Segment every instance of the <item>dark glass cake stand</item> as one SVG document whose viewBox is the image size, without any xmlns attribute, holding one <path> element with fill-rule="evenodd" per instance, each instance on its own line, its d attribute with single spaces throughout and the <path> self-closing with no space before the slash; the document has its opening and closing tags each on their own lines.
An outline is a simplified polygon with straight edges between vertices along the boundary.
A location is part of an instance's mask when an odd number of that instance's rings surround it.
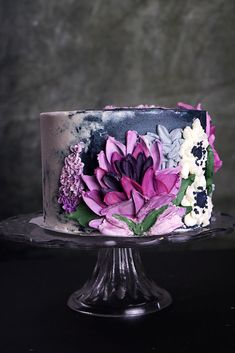
<svg viewBox="0 0 235 353">
<path fill-rule="evenodd" d="M 98 258 L 92 275 L 82 288 L 71 295 L 68 300 L 68 306 L 73 310 L 78 312 L 97 316 L 116 317 L 127 317 L 143 315 L 159 311 L 170 305 L 172 300 L 170 295 L 166 290 L 161 288 L 152 281 L 146 274 L 143 268 L 139 252 L 139 248 L 150 247 L 172 246 L 172 244 L 180 244 L 231 232 L 234 231 L 235 219 L 227 214 L 214 213 L 210 227 L 168 234 L 163 236 L 129 237 L 120 237 L 98 235 L 94 233 L 77 235 L 73 234 L 57 232 L 41 227 L 42 216 L 40 213 L 23 216 L 14 217 L 0 223 L 0 236 L 7 240 L 27 243 L 37 246 L 51 248 L 61 248 L 98 249 Z"/>
</svg>

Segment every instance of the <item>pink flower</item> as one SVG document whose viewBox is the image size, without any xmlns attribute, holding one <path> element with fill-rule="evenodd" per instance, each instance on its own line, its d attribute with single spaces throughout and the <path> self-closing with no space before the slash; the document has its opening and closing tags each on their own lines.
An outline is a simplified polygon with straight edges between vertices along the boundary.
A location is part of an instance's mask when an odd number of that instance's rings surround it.
<svg viewBox="0 0 235 353">
<path fill-rule="evenodd" d="M 116 214 L 129 218 L 136 222 L 141 222 L 146 216 L 151 211 L 170 204 L 177 194 L 181 183 L 179 167 L 170 169 L 159 170 L 161 162 L 161 143 L 157 140 L 153 141 L 149 139 L 147 135 L 143 136 L 139 136 L 135 131 L 128 131 L 126 135 L 126 146 L 112 137 L 107 138 L 105 151 L 101 151 L 98 156 L 98 161 L 99 165 L 93 176 L 85 175 L 81 176 L 89 191 L 83 193 L 83 200 L 92 211 L 103 218 L 90 222 L 90 226 L 98 229 L 104 234 L 119 232 L 118 234 L 127 235 L 127 229 L 123 222 L 118 221 L 112 216 Z"/>
<path fill-rule="evenodd" d="M 213 151 L 214 157 L 214 172 L 216 173 L 222 166 L 222 162 L 216 150 L 214 145 L 215 139 L 215 127 L 216 126 L 212 125 L 212 121 L 211 117 L 208 112 L 206 112 L 207 122 L 206 127 L 206 131 L 208 138 L 208 140 L 210 144 Z M 199 102 L 195 107 L 181 102 L 180 102 L 176 104 L 178 105 L 177 106 L 184 109 L 191 109 L 202 110 L 201 104 Z"/>
</svg>

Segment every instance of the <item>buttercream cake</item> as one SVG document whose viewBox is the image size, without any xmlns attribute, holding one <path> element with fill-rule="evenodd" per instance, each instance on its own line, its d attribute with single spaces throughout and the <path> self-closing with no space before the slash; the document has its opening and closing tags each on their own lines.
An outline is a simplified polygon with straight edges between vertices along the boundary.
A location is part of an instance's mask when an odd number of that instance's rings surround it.
<svg viewBox="0 0 235 353">
<path fill-rule="evenodd" d="M 66 112 L 56 112 L 42 113 L 40 117 L 41 123 L 42 166 L 43 176 L 43 211 L 45 227 L 65 232 L 71 232 L 78 235 L 88 233 L 123 236 L 146 236 L 166 234 L 182 229 L 189 229 L 193 227 L 205 227 L 209 225 L 213 208 L 212 195 L 214 189 L 213 175 L 222 165 L 214 146 L 215 133 L 209 114 L 199 106 L 193 107 L 179 102 L 176 109 L 142 106 L 131 108 L 117 108 L 108 106 L 102 110 L 82 110 Z"/>
</svg>

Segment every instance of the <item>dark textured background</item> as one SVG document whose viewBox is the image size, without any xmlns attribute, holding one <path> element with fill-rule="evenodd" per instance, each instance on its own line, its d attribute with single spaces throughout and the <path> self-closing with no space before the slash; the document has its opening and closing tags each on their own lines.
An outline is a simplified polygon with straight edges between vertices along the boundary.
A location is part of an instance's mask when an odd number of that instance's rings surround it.
<svg viewBox="0 0 235 353">
<path fill-rule="evenodd" d="M 41 176 L 40 153 L 39 112 L 55 110 L 69 110 L 81 108 L 100 108 L 107 104 L 122 105 L 133 105 L 142 103 L 172 106 L 178 101 L 185 101 L 192 104 L 200 101 L 211 113 L 217 126 L 217 146 L 224 161 L 224 168 L 216 178 L 216 207 L 229 211 L 235 210 L 233 201 L 235 190 L 233 170 L 235 166 L 235 113 L 235 2 L 230 0 L 199 1 L 187 0 L 122 0 L 68 0 L 8 1 L 0 0 L 1 41 L 0 62 L 0 169 L 0 218 L 20 213 L 33 211 L 41 208 Z"/>
</svg>

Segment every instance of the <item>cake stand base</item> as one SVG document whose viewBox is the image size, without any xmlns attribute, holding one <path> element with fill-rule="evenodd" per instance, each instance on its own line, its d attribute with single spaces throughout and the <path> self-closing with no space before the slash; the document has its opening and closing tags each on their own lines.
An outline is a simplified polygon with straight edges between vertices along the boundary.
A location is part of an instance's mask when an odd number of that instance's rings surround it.
<svg viewBox="0 0 235 353">
<path fill-rule="evenodd" d="M 82 288 L 71 295 L 68 301 L 68 305 L 71 309 L 84 314 L 107 317 L 134 317 L 156 312 L 166 308 L 171 302 L 171 296 L 167 291 L 159 287 L 145 274 L 139 254 L 139 249 L 150 247 L 155 248 L 166 247 L 170 249 L 181 244 L 186 244 L 198 240 L 212 238 L 235 231 L 235 218 L 222 212 L 213 213 L 210 225 L 204 228 L 196 228 L 186 232 L 180 231 L 160 236 L 126 237 L 120 236 L 105 236 L 92 233 L 80 232 L 80 234 L 73 234 L 46 228 L 43 222 L 43 217 L 41 213 L 35 213 L 11 218 L 0 223 L 0 239 L 28 244 L 48 248 L 60 248 L 85 250 L 98 249 L 98 259 L 92 275 Z"/>
<path fill-rule="evenodd" d="M 68 301 L 68 305 L 71 309 L 81 313 L 97 316 L 108 317 L 122 317 L 139 316 L 159 311 L 171 304 L 171 296 L 166 290 L 159 287 L 150 279 L 148 278 L 143 269 L 139 251 L 128 248 L 113 248 L 109 249 L 103 249 L 99 250 L 97 262 L 91 278 L 85 284 L 82 288 L 71 295 Z"/>
</svg>

